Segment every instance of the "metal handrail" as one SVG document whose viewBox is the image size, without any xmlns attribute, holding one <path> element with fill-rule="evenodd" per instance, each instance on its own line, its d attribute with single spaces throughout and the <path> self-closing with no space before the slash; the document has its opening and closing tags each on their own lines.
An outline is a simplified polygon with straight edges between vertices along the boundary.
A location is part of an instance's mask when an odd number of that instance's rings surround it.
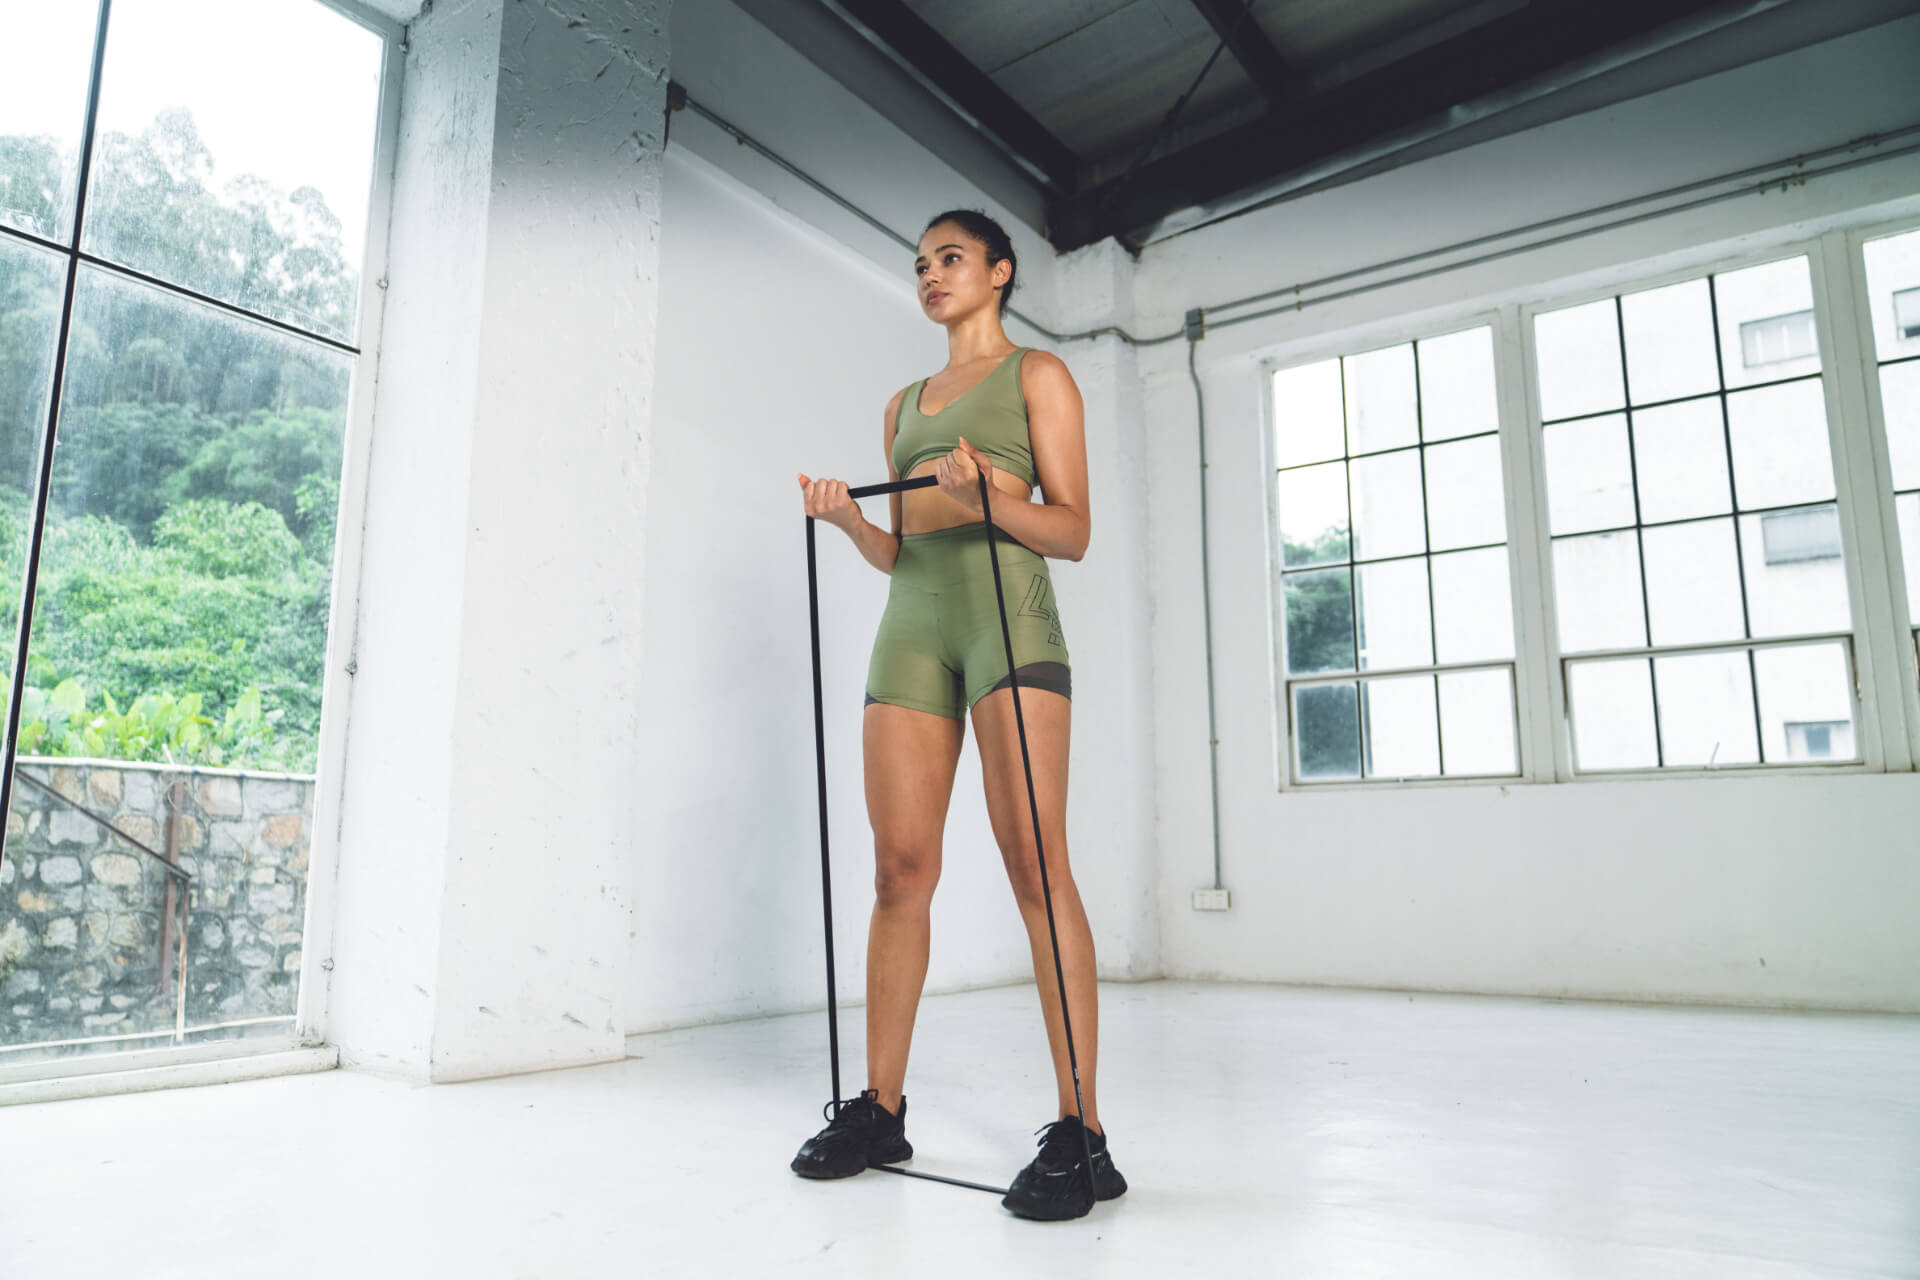
<svg viewBox="0 0 1920 1280">
<path fill-rule="evenodd" d="M 168 875 L 190 883 L 194 876 L 160 853 L 116 826 L 113 822 L 60 792 L 49 784 L 26 772 L 24 766 L 15 770 L 19 780 L 75 809 L 95 823 L 112 833 L 140 852 L 160 863 Z"/>
</svg>

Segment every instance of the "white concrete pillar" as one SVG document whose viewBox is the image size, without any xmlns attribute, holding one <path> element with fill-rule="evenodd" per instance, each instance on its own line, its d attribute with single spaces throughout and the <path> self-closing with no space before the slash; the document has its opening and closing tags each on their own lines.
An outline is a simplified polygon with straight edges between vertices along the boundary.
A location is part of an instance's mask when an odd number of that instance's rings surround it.
<svg viewBox="0 0 1920 1280">
<path fill-rule="evenodd" d="M 1076 876 L 1093 925 L 1102 978 L 1157 978 L 1161 971 L 1154 793 L 1155 772 L 1147 560 L 1148 518 L 1144 464 L 1146 430 L 1135 350 L 1113 335 L 1056 347 L 1075 377 L 1085 408 L 1091 516 L 1091 543 L 1082 562 L 1054 566 L 1054 577 L 1074 668 L 1074 715 L 1068 822 Z M 1132 260 L 1111 238 L 1056 260 L 1052 322 L 1067 333 L 1134 325 Z"/>
<path fill-rule="evenodd" d="M 624 1052 L 619 993 L 630 925 L 629 850 L 645 833 L 629 798 L 639 755 L 636 710 L 644 618 L 644 547 L 668 41 L 666 0 L 440 0 L 411 27 L 395 185 L 390 274 L 375 407 L 362 582 L 356 625 L 332 945 L 323 1024 L 346 1064 L 442 1081 L 615 1059 Z"/>
</svg>

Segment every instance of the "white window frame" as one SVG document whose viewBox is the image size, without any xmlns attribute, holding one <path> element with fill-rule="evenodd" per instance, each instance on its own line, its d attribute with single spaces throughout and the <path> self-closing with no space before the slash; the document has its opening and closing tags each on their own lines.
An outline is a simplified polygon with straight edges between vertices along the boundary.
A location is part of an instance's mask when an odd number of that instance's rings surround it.
<svg viewBox="0 0 1920 1280">
<path fill-rule="evenodd" d="M 1255 362 L 1260 379 L 1262 492 L 1267 531 L 1270 619 L 1270 713 L 1277 728 L 1276 774 L 1280 789 L 1320 791 L 1502 785 L 1537 780 L 1541 754 L 1524 669 L 1528 622 L 1524 615 L 1522 574 L 1517 556 L 1516 531 L 1530 527 L 1519 522 L 1529 514 L 1509 481 L 1513 464 L 1513 415 L 1504 390 L 1508 382 L 1511 307 L 1488 309 L 1483 307 L 1416 325 L 1403 321 L 1343 333 L 1283 359 L 1266 358 Z M 1479 327 L 1491 328 L 1494 357 L 1495 399 L 1515 644 L 1512 659 L 1298 676 L 1290 676 L 1286 664 L 1286 608 L 1281 528 L 1275 479 L 1278 470 L 1273 392 L 1274 376 L 1291 369 L 1413 342 L 1427 341 Z M 1313 779 L 1298 777 L 1298 747 L 1292 724 L 1293 690 L 1298 687 L 1445 672 L 1464 672 L 1508 669 L 1512 685 L 1517 770 L 1511 774 Z"/>
<path fill-rule="evenodd" d="M 1817 234 L 1785 234 L 1736 253 L 1710 247 L 1694 253 L 1661 255 L 1662 268 L 1647 270 L 1648 258 L 1591 274 L 1581 289 L 1541 288 L 1526 300 L 1427 315 L 1417 324 L 1403 319 L 1345 330 L 1253 363 L 1261 382 L 1261 476 L 1268 542 L 1270 633 L 1270 711 L 1276 739 L 1275 779 L 1282 792 L 1502 785 L 1517 783 L 1695 780 L 1715 776 L 1823 776 L 1910 771 L 1920 759 L 1920 626 L 1905 595 L 1862 248 L 1866 241 L 1920 228 L 1909 219 Z M 1853 719 L 1857 759 L 1838 763 L 1779 763 L 1576 771 L 1565 681 L 1568 660 L 1558 641 L 1533 323 L 1540 314 L 1794 257 L 1806 257 L 1812 292 L 1850 613 L 1847 633 L 1741 640 L 1705 646 L 1647 647 L 1649 656 L 1750 649 L 1833 640 L 1843 643 L 1855 688 Z M 1288 369 L 1407 342 L 1430 339 L 1481 325 L 1492 326 L 1515 647 L 1513 657 L 1518 774 L 1487 776 L 1302 780 L 1297 775 L 1291 691 L 1304 683 L 1367 679 L 1373 672 L 1291 678 L 1286 667 L 1286 608 L 1276 484 L 1274 376 Z"/>
<path fill-rule="evenodd" d="M 328 998 L 340 855 L 340 837 L 360 593 L 376 389 L 387 286 L 395 172 L 399 149 L 403 82 L 408 52 L 406 27 L 348 0 L 316 0 L 383 38 L 385 48 L 376 127 L 376 145 L 361 273 L 359 355 L 354 370 L 345 439 L 316 767 L 315 810 L 311 828 L 302 957 L 293 1034 L 294 1043 L 302 1048 L 328 1045 Z"/>
<path fill-rule="evenodd" d="M 1538 442 L 1542 428 L 1533 321 L 1542 314 L 1796 257 L 1806 257 L 1821 355 L 1820 376 L 1826 412 L 1850 610 L 1848 632 L 1762 640 L 1737 640 L 1679 647 L 1648 646 L 1604 654 L 1565 655 L 1559 644 L 1557 598 L 1551 574 L 1551 537 L 1544 502 L 1538 513 L 1538 539 L 1545 560 L 1542 626 L 1550 636 L 1557 778 L 1562 781 L 1588 781 L 1606 778 L 1694 778 L 1719 775 L 1769 776 L 1842 772 L 1882 772 L 1887 764 L 1879 741 L 1878 708 L 1863 692 L 1873 685 L 1873 651 L 1862 639 L 1872 630 L 1868 575 L 1862 562 L 1863 549 L 1856 528 L 1857 477 L 1851 474 L 1847 461 L 1858 445 L 1848 439 L 1865 425 L 1848 416 L 1838 383 L 1846 372 L 1836 341 L 1824 280 L 1830 268 L 1822 241 L 1795 238 L 1736 255 L 1707 259 L 1658 273 L 1626 274 L 1604 286 L 1545 297 L 1520 307 L 1522 345 L 1527 369 L 1527 421 L 1529 442 Z M 1705 652 L 1734 652 L 1821 639 L 1842 639 L 1854 687 L 1857 760 L 1828 764 L 1737 764 L 1706 766 L 1662 766 L 1582 771 L 1574 767 L 1572 711 L 1565 680 L 1570 663 L 1590 661 L 1597 656 L 1677 656 Z M 1547 492 L 1544 452 L 1535 447 L 1531 482 L 1538 494 Z"/>
<path fill-rule="evenodd" d="M 1864 252 L 1867 242 L 1920 230 L 1920 217 L 1910 216 L 1827 232 L 1820 240 L 1835 268 L 1826 277 L 1834 314 L 1849 315 L 1852 323 L 1836 336 L 1849 373 L 1842 389 L 1862 435 L 1854 452 L 1858 484 L 1873 496 L 1876 519 L 1862 518 L 1863 548 L 1871 558 L 1872 576 L 1885 590 L 1876 603 L 1879 623 L 1868 638 L 1880 657 L 1877 697 L 1886 714 L 1883 730 L 1890 769 L 1920 768 L 1920 600 L 1908 599 L 1902 565 L 1889 444 L 1880 389 L 1878 342 L 1874 331 Z M 1904 736 L 1893 712 L 1896 706 L 1903 712 Z"/>
<path fill-rule="evenodd" d="M 327 1044 L 327 960 L 334 923 L 341 806 L 361 570 L 376 375 L 380 352 L 405 56 L 406 27 L 347 0 L 308 0 L 349 19 L 381 39 L 384 47 L 355 343 L 359 353 L 354 363 L 345 430 L 315 775 L 315 808 L 310 835 L 302 956 L 295 1011 L 285 1035 L 202 1041 L 180 1046 L 135 1049 L 0 1066 L 0 1102 L 95 1096 L 166 1084 L 195 1084 L 326 1069 L 337 1064 L 337 1052 Z M 149 1083 L 127 1084 L 127 1073 L 136 1071 Z"/>
</svg>

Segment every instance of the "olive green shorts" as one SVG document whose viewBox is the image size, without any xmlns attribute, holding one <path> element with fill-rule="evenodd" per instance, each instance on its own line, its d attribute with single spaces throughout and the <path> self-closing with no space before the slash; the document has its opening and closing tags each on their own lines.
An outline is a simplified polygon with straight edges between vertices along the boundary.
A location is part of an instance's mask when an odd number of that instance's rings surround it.
<svg viewBox="0 0 1920 1280">
<path fill-rule="evenodd" d="M 903 537 L 870 660 L 865 701 L 888 703 L 961 720 L 980 697 L 1010 684 L 985 523 L 981 521 Z M 996 528 L 994 541 L 1019 685 L 1071 696 L 1069 662 L 1046 559 Z"/>
</svg>

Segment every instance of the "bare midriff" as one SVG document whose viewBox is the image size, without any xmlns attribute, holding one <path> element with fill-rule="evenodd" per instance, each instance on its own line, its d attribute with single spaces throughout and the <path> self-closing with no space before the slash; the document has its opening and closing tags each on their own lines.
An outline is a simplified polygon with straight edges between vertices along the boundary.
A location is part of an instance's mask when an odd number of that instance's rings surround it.
<svg viewBox="0 0 1920 1280">
<path fill-rule="evenodd" d="M 902 534 L 920 534 L 982 521 L 982 516 L 934 487 L 905 491 L 902 495 Z M 1003 493 L 1021 501 L 1030 500 L 1031 487 L 1014 475 L 996 467 L 989 480 L 996 494 Z M 941 458 L 930 458 L 916 466 L 907 478 L 936 474 Z"/>
</svg>

